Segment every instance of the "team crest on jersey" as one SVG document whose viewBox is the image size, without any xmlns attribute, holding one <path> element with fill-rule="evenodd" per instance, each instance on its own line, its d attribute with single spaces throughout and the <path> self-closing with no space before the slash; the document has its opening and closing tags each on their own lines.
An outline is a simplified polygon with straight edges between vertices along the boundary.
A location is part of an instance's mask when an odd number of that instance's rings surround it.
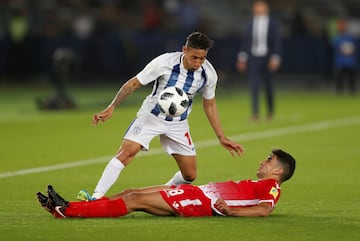
<svg viewBox="0 0 360 241">
<path fill-rule="evenodd" d="M 140 125 L 136 125 L 133 130 L 134 135 L 135 134 L 139 134 L 142 130 L 144 128 Z"/>
<path fill-rule="evenodd" d="M 270 194 L 276 199 L 278 197 L 279 193 L 279 191 L 274 187 L 273 186 L 269 193 Z"/>
<path fill-rule="evenodd" d="M 172 205 L 175 209 L 178 209 L 180 207 L 179 202 L 178 204 L 175 200 Z"/>
</svg>

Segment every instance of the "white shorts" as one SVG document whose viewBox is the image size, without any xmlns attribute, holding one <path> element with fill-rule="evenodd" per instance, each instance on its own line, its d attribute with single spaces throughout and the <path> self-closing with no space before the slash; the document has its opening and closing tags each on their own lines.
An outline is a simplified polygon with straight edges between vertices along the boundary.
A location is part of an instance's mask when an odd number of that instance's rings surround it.
<svg viewBox="0 0 360 241">
<path fill-rule="evenodd" d="M 178 121 L 168 121 L 161 119 L 150 113 L 143 113 L 135 119 L 130 125 L 127 130 L 125 134 L 124 139 L 133 141 L 140 144 L 144 150 L 148 152 L 150 143 L 155 136 L 160 136 L 160 141 L 163 148 L 168 154 L 179 154 L 188 156 L 192 156 L 196 155 L 195 149 L 189 130 L 188 120 Z"/>
</svg>

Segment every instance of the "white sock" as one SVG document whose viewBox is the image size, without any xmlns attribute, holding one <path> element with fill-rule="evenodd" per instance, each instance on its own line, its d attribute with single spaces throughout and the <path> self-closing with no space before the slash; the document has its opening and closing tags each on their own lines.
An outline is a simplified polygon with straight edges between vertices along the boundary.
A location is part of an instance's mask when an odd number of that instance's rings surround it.
<svg viewBox="0 0 360 241">
<path fill-rule="evenodd" d="M 105 194 L 116 181 L 117 180 L 119 176 L 121 171 L 123 170 L 125 166 L 115 157 L 111 159 L 105 168 L 101 177 L 98 182 L 92 197 L 98 199 L 104 196 Z"/>
<path fill-rule="evenodd" d="M 191 183 L 190 181 L 186 181 L 183 177 L 181 171 L 177 171 L 179 172 L 174 173 L 176 174 L 164 185 L 169 186 L 183 184 L 187 184 Z"/>
</svg>

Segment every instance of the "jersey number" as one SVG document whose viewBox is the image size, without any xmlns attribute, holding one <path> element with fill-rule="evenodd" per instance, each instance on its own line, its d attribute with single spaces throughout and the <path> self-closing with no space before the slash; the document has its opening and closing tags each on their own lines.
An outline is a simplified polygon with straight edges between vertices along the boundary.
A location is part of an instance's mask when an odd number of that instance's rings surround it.
<svg viewBox="0 0 360 241">
<path fill-rule="evenodd" d="M 189 132 L 186 132 L 184 136 L 187 138 L 189 146 L 190 145 L 192 145 L 192 143 Z"/>
<path fill-rule="evenodd" d="M 171 190 L 166 190 L 166 191 L 170 196 L 174 196 L 183 194 L 184 192 L 184 190 L 182 189 L 169 189 Z"/>
<path fill-rule="evenodd" d="M 191 199 L 180 200 L 178 205 L 177 203 L 175 208 L 179 208 L 178 207 L 179 204 L 183 207 L 185 207 L 191 205 L 195 206 L 198 205 L 202 205 L 202 203 L 199 199 L 189 200 Z M 184 191 L 183 189 L 169 189 L 171 190 L 166 190 L 167 194 L 171 196 L 181 195 L 185 192 Z"/>
</svg>

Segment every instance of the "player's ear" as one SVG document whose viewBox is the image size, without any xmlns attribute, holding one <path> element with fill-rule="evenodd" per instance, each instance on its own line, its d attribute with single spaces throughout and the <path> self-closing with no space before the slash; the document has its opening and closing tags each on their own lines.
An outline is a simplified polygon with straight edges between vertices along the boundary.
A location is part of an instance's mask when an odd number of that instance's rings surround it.
<svg viewBox="0 0 360 241">
<path fill-rule="evenodd" d="M 182 51 L 185 53 L 187 50 L 187 46 L 185 45 L 183 45 Z"/>
<path fill-rule="evenodd" d="M 280 177 L 283 173 L 284 171 L 284 169 L 282 167 L 278 166 L 274 168 L 272 172 L 274 176 L 275 175 Z"/>
</svg>

